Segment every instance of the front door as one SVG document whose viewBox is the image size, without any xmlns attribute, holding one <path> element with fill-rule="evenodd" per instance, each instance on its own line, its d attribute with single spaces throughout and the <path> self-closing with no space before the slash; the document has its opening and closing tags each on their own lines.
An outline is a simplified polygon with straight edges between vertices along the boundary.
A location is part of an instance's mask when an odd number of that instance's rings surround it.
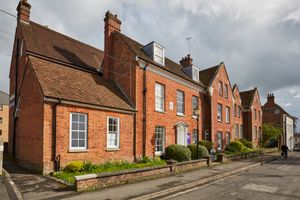
<svg viewBox="0 0 300 200">
<path fill-rule="evenodd" d="M 187 146 L 187 127 L 183 125 L 178 125 L 177 128 L 177 144 Z"/>
</svg>

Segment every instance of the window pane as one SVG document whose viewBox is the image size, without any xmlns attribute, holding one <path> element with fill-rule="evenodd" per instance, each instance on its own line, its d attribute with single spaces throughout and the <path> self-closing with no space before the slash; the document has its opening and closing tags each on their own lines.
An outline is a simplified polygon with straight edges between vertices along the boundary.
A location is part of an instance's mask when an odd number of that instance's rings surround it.
<svg viewBox="0 0 300 200">
<path fill-rule="evenodd" d="M 72 139 L 78 139 L 78 132 L 76 131 L 72 131 Z"/>
<path fill-rule="evenodd" d="M 78 122 L 79 118 L 77 114 L 72 114 L 72 121 L 74 122 Z"/>
<path fill-rule="evenodd" d="M 72 140 L 72 142 L 71 146 L 74 147 L 78 147 L 78 140 Z"/>
<path fill-rule="evenodd" d="M 79 147 L 85 147 L 85 140 L 79 140 Z"/>
<path fill-rule="evenodd" d="M 85 139 L 85 132 L 79 132 L 79 139 Z"/>
<path fill-rule="evenodd" d="M 85 122 L 85 115 L 80 115 L 79 119 L 80 118 L 79 122 L 80 121 L 81 122 Z"/>
<path fill-rule="evenodd" d="M 79 126 L 79 130 L 80 130 L 84 131 L 85 129 L 85 124 L 84 123 L 80 123 Z"/>
</svg>

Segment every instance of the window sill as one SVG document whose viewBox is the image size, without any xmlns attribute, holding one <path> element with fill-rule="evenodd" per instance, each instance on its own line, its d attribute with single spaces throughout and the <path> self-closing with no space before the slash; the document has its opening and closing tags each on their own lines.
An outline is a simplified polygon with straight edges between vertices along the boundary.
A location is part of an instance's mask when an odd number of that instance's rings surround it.
<svg viewBox="0 0 300 200">
<path fill-rule="evenodd" d="M 197 119 L 199 117 L 195 116 L 192 116 L 193 119 Z"/>
<path fill-rule="evenodd" d="M 184 117 L 185 115 L 181 113 L 177 113 L 177 116 Z"/>
<path fill-rule="evenodd" d="M 87 153 L 90 151 L 87 149 L 70 149 L 69 148 L 68 153 Z"/>
<path fill-rule="evenodd" d="M 118 148 L 107 148 L 106 150 L 107 152 L 111 152 L 120 151 L 122 149 Z"/>
<path fill-rule="evenodd" d="M 160 156 L 164 155 L 164 152 L 155 152 L 155 156 Z"/>
<path fill-rule="evenodd" d="M 160 113 L 164 114 L 167 112 L 164 111 L 156 110 L 154 111 Z"/>
<path fill-rule="evenodd" d="M 217 122 L 222 123 L 222 120 L 217 120 Z"/>
</svg>

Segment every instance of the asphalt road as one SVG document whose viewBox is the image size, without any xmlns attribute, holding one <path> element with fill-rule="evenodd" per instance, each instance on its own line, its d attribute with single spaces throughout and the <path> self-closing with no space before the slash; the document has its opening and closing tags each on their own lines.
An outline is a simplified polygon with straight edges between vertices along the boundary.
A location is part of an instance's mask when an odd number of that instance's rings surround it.
<svg viewBox="0 0 300 200">
<path fill-rule="evenodd" d="M 271 162 L 262 166 L 235 176 L 231 177 L 199 187 L 190 189 L 176 194 L 172 194 L 164 199 L 189 200 L 199 200 L 203 199 L 216 200 L 289 200 L 287 199 L 296 200 L 300 200 L 300 152 L 290 152 L 287 160 L 282 159 Z"/>
</svg>

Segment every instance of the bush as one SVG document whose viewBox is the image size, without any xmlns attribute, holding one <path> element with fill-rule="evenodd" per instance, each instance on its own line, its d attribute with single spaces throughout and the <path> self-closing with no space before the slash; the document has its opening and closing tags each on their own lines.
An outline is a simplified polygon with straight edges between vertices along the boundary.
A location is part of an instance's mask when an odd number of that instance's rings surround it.
<svg viewBox="0 0 300 200">
<path fill-rule="evenodd" d="M 180 145 L 173 144 L 169 146 L 165 149 L 165 157 L 168 159 L 172 159 L 178 161 L 178 162 L 187 161 L 191 160 L 191 151 L 187 147 Z"/>
<path fill-rule="evenodd" d="M 74 173 L 79 172 L 83 170 L 84 170 L 84 163 L 81 161 L 73 161 L 71 162 L 64 167 L 63 171 L 69 173 Z"/>
<path fill-rule="evenodd" d="M 252 142 L 249 141 L 243 138 L 239 140 L 240 142 L 244 144 L 247 148 L 252 149 L 253 149 L 253 145 Z"/>
<path fill-rule="evenodd" d="M 213 143 L 209 141 L 205 140 L 201 140 L 203 141 L 199 141 L 199 145 L 205 146 L 209 152 L 212 148 L 213 150 Z"/>
<path fill-rule="evenodd" d="M 238 141 L 234 141 L 230 142 L 230 143 L 225 149 L 226 151 L 238 153 L 236 152 L 244 152 L 244 151 L 246 147 L 243 143 L 237 140 Z"/>
<path fill-rule="evenodd" d="M 199 150 L 198 148 L 199 155 L 199 159 L 203 158 L 204 157 L 209 156 L 209 154 L 207 148 L 205 146 L 199 145 Z M 187 147 L 190 149 L 191 153 L 191 157 L 193 160 L 197 159 L 197 146 L 196 144 L 192 144 Z"/>
</svg>

